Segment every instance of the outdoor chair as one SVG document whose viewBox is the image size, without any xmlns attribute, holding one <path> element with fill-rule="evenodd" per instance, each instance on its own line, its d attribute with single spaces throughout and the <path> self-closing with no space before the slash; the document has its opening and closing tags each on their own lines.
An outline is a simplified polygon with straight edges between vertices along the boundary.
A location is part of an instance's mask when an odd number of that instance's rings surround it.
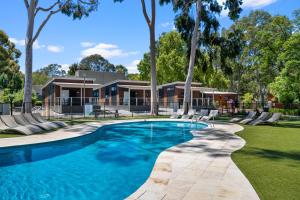
<svg viewBox="0 0 300 200">
<path fill-rule="evenodd" d="M 49 121 L 44 120 L 40 113 L 33 113 L 32 115 L 37 121 L 41 123 L 47 122 Z M 65 123 L 60 121 L 54 121 L 50 123 L 54 123 L 56 124 L 60 127 L 62 128 L 63 127 L 67 127 L 69 126 Z"/>
<path fill-rule="evenodd" d="M 257 113 L 256 111 L 255 114 L 250 115 L 252 116 L 249 116 L 250 114 L 244 119 L 239 122 L 239 123 L 243 124 L 247 124 L 254 120 L 255 120 Z"/>
<path fill-rule="evenodd" d="M 244 118 L 232 118 L 229 122 L 233 123 L 241 121 L 247 119 L 251 119 L 256 116 L 257 112 L 253 111 L 249 111 L 248 115 Z"/>
<path fill-rule="evenodd" d="M 188 119 L 192 118 L 195 114 L 195 110 L 193 109 L 189 110 L 189 111 L 187 115 L 184 115 L 183 114 L 182 119 Z"/>
<path fill-rule="evenodd" d="M 265 124 L 274 124 L 278 122 L 282 114 L 280 113 L 273 113 L 273 115 L 268 119 L 263 121 L 259 121 L 255 124 L 252 125 Z"/>
<path fill-rule="evenodd" d="M 183 110 L 182 109 L 178 109 L 176 113 L 173 113 L 170 117 L 170 119 L 176 119 L 180 118 L 183 114 Z"/>
<path fill-rule="evenodd" d="M 36 125 L 33 125 L 31 124 L 27 121 L 26 120 L 22 115 L 15 115 L 11 117 L 11 118 L 15 120 L 16 123 L 22 126 L 26 126 L 28 128 L 34 133 L 39 133 L 43 131 L 43 129 Z"/>
<path fill-rule="evenodd" d="M 203 116 L 201 119 L 201 120 L 206 121 L 207 121 L 213 118 L 214 119 L 218 114 L 218 110 L 211 110 L 208 116 Z"/>
<path fill-rule="evenodd" d="M 12 116 L 6 115 L 1 115 L 0 118 L 4 124 L 5 125 L 1 124 L 2 129 L 3 128 L 9 127 L 7 128 L 9 129 L 4 129 L 6 132 L 6 130 L 9 131 L 9 130 L 16 131 L 23 134 L 28 135 L 34 134 L 36 132 L 34 132 L 29 128 L 26 126 L 21 126 L 17 124 Z"/>
<path fill-rule="evenodd" d="M 208 115 L 208 109 L 201 109 L 199 114 L 194 115 L 192 119 L 197 121 L 200 120 L 201 120 L 201 118 Z"/>
<path fill-rule="evenodd" d="M 32 134 L 30 130 L 25 127 L 21 126 L 12 128 L 7 126 L 1 119 L 0 121 L 0 132 L 17 132 L 25 135 L 29 135 Z"/>
<path fill-rule="evenodd" d="M 256 119 L 250 122 L 249 124 L 254 125 L 256 125 L 265 121 L 268 119 L 270 114 L 267 112 L 262 112 L 260 116 Z"/>
<path fill-rule="evenodd" d="M 31 114 L 27 113 L 24 114 L 22 114 L 25 119 L 31 124 L 36 125 L 40 127 L 45 130 L 49 131 L 51 130 L 60 128 L 61 127 L 56 124 L 51 122 L 39 122 L 35 119 L 33 118 Z"/>
</svg>

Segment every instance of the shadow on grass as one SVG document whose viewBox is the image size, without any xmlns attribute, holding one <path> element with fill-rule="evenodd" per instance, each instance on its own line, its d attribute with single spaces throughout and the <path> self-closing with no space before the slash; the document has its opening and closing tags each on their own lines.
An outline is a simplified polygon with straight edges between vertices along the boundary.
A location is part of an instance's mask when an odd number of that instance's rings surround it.
<svg viewBox="0 0 300 200">
<path fill-rule="evenodd" d="M 272 127 L 276 127 L 289 128 L 300 128 L 300 122 L 298 123 L 293 122 L 295 123 L 292 122 L 282 122 L 284 123 L 280 123 L 272 125 Z"/>
<path fill-rule="evenodd" d="M 240 154 L 241 154 L 253 156 L 257 156 L 263 158 L 265 158 L 273 160 L 278 160 L 287 159 L 300 162 L 300 151 L 282 152 L 284 151 L 273 150 L 257 148 L 249 148 L 245 151 L 242 150 L 235 153 Z"/>
</svg>

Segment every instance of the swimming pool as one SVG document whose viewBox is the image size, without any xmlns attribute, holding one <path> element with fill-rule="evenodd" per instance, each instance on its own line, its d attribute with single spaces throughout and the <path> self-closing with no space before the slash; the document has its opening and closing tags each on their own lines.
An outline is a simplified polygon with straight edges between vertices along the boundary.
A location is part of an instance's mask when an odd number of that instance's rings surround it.
<svg viewBox="0 0 300 200">
<path fill-rule="evenodd" d="M 53 199 L 57 200 L 66 199 L 71 200 L 84 199 L 107 199 L 111 200 L 118 199 L 124 199 L 140 187 L 146 180 L 149 176 L 159 153 L 168 148 L 175 145 L 192 139 L 191 130 L 204 128 L 206 125 L 198 123 L 162 121 L 148 121 L 146 122 L 140 122 L 120 123 L 111 125 L 103 126 L 93 133 L 83 136 L 66 140 L 47 143 L 10 148 L 4 148 L 0 149 L 0 189 L 1 199 L 9 200 L 20 199 Z"/>
</svg>

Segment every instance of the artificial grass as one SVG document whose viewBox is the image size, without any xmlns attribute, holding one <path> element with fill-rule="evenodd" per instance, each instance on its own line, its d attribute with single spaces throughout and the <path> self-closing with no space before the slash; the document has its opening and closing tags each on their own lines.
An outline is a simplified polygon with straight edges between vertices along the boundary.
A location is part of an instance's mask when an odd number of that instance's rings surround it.
<svg viewBox="0 0 300 200">
<path fill-rule="evenodd" d="M 13 133 L 0 133 L 0 138 L 5 138 L 18 137 L 22 136 L 24 135 Z"/>
<path fill-rule="evenodd" d="M 245 126 L 245 129 L 237 134 L 238 135 L 246 140 L 246 145 L 240 150 L 233 153 L 232 158 L 237 165 L 246 176 L 255 189 L 261 199 L 262 200 L 296 200 L 300 199 L 300 121 L 296 121 L 292 122 L 281 122 L 276 126 Z"/>
</svg>

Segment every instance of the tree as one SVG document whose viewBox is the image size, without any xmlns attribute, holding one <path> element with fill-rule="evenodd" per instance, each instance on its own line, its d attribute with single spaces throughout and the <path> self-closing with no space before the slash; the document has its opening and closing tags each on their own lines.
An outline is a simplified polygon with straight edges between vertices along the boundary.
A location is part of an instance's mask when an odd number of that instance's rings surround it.
<svg viewBox="0 0 300 200">
<path fill-rule="evenodd" d="M 36 71 L 37 72 L 33 72 L 32 75 L 32 81 L 33 85 L 43 85 L 50 79 L 49 76 L 48 76 L 44 73 Z"/>
<path fill-rule="evenodd" d="M 100 55 L 99 54 L 95 54 L 86 57 L 82 59 L 79 65 L 79 69 L 82 70 L 88 70 L 102 72 L 115 72 L 115 66 L 112 64 L 107 60 Z"/>
<path fill-rule="evenodd" d="M 38 0 L 24 0 L 25 7 L 27 11 L 27 18 L 28 18 L 26 35 L 25 44 L 25 77 L 24 96 L 23 105 L 24 103 L 23 112 L 31 113 L 31 107 L 32 107 L 31 103 L 32 83 L 32 71 L 33 45 L 39 36 L 42 30 L 53 15 L 60 12 L 68 16 L 72 16 L 74 20 L 75 19 L 80 19 L 84 16 L 88 16 L 90 12 L 96 10 L 98 4 L 98 0 L 55 0 L 55 2 L 48 7 L 44 7 L 40 6 Z M 46 17 L 39 26 L 35 29 L 35 19 L 40 12 L 46 13 Z M 34 30 L 36 31 L 34 34 Z"/>
<path fill-rule="evenodd" d="M 65 76 L 66 74 L 65 70 L 63 70 L 61 65 L 57 64 L 49 64 L 49 65 L 45 67 L 38 70 L 37 71 L 37 72 L 42 73 L 49 77 L 61 76 Z"/>
<path fill-rule="evenodd" d="M 128 75 L 128 71 L 126 67 L 122 65 L 116 65 L 115 68 L 115 72 L 120 73 L 126 74 L 125 75 L 126 77 Z"/>
<path fill-rule="evenodd" d="M 79 68 L 79 63 L 74 63 L 70 65 L 69 68 L 69 69 L 67 73 L 69 75 L 75 75 L 75 73 L 80 67 Z"/>
<path fill-rule="evenodd" d="M 150 53 L 148 52 L 143 55 L 143 59 L 141 60 L 137 66 L 138 70 L 140 74 L 139 75 L 139 79 L 145 81 L 150 81 L 151 79 L 151 72 L 150 74 L 151 68 Z"/>
<path fill-rule="evenodd" d="M 157 50 L 157 80 L 159 84 L 169 83 L 175 81 L 184 81 L 186 73 L 185 72 L 185 68 L 187 61 L 186 57 L 187 49 L 185 41 L 181 37 L 179 33 L 175 31 L 164 34 L 159 38 Z"/>
<path fill-rule="evenodd" d="M 190 23 L 183 25 L 189 25 L 194 24 L 193 28 L 189 27 L 183 27 L 182 30 L 192 30 L 187 32 L 192 32 L 190 43 L 190 49 L 189 62 L 188 73 L 186 79 L 184 91 L 184 98 L 183 105 L 184 113 L 187 114 L 188 110 L 188 105 L 190 101 L 190 93 L 191 83 L 193 79 L 193 74 L 197 48 L 206 43 L 210 43 L 212 39 L 210 35 L 212 31 L 216 32 L 219 25 L 217 17 L 221 12 L 223 8 L 217 1 L 213 0 L 178 0 L 176 1 L 172 1 L 175 12 L 179 12 L 183 16 L 187 16 Z M 228 16 L 232 19 L 237 19 L 241 10 L 240 5 L 242 4 L 242 0 L 226 0 L 224 3 L 224 9 L 228 9 Z M 194 6 L 196 7 L 196 13 L 194 17 L 190 17 L 192 11 L 191 11 Z M 161 3 L 170 3 L 172 0 L 161 0 Z"/>
<path fill-rule="evenodd" d="M 157 93 L 157 89 L 156 70 L 156 53 L 155 34 L 156 12 L 156 4 L 155 0 L 151 0 L 151 18 L 150 18 L 146 7 L 145 0 L 141 0 L 142 10 L 145 19 L 148 27 L 149 28 L 150 40 L 150 53 L 151 73 L 151 114 L 154 115 L 158 115 Z M 124 0 L 113 0 L 116 2 L 121 2 Z"/>
<path fill-rule="evenodd" d="M 141 80 L 139 76 L 139 74 L 128 74 L 128 79 L 131 80 Z"/>
<path fill-rule="evenodd" d="M 17 49 L 16 49 L 14 44 L 13 43 L 9 41 L 9 38 L 4 31 L 0 30 L 0 89 L 5 89 L 5 88 L 12 92 L 20 90 L 22 87 L 23 81 L 23 75 L 20 71 L 20 66 L 19 68 L 18 60 L 21 54 L 21 52 Z"/>
<path fill-rule="evenodd" d="M 296 33 L 290 37 L 288 41 L 284 42 L 283 49 L 279 56 L 279 60 L 283 65 L 284 67 L 280 73 L 280 75 L 276 77 L 275 82 L 270 84 L 271 92 L 278 98 L 280 102 L 282 102 L 286 104 L 291 103 L 300 103 L 300 33 Z"/>
</svg>

